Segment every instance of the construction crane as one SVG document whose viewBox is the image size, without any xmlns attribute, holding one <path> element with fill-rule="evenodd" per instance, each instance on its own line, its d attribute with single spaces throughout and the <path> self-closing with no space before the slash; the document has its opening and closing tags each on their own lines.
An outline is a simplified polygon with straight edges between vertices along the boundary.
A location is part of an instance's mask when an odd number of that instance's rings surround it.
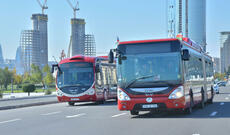
<svg viewBox="0 0 230 135">
<path fill-rule="evenodd" d="M 44 0 L 44 1 L 43 5 L 40 1 L 41 0 L 37 0 L 38 3 L 42 9 L 42 14 L 44 14 L 45 10 L 48 9 L 47 2 L 47 0 Z"/>
<path fill-rule="evenodd" d="M 80 10 L 79 8 L 79 4 L 78 0 L 76 6 L 73 6 L 75 5 L 71 3 L 70 0 L 67 0 L 68 3 L 73 10 L 74 12 L 74 19 L 76 19 L 76 12 Z"/>
</svg>

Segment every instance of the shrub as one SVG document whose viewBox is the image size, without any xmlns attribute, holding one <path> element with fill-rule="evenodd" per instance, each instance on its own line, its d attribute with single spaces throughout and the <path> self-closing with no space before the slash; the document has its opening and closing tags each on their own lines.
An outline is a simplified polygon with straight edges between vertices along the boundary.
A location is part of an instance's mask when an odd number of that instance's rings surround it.
<svg viewBox="0 0 230 135">
<path fill-rule="evenodd" d="M 36 88 L 34 84 L 24 84 L 26 85 L 22 85 L 24 86 L 22 87 L 24 92 L 28 92 L 28 96 L 30 96 L 30 92 L 34 92 L 36 89 Z"/>
<path fill-rule="evenodd" d="M 51 95 L 52 93 L 52 91 L 48 89 L 46 90 L 45 91 L 45 95 Z"/>
</svg>

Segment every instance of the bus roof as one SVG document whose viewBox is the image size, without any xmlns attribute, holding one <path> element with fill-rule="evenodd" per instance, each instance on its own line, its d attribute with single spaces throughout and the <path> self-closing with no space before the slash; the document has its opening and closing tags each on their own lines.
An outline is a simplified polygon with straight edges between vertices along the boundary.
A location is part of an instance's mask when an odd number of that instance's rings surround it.
<svg viewBox="0 0 230 135">
<path fill-rule="evenodd" d="M 58 63 L 60 64 L 72 62 L 89 62 L 94 63 L 95 61 L 95 59 L 99 58 L 103 59 L 107 59 L 109 57 L 107 56 L 96 56 L 98 57 L 94 56 L 89 56 L 79 55 L 75 55 L 77 56 L 72 56 L 74 57 L 64 59 Z"/>
<path fill-rule="evenodd" d="M 183 36 L 182 40 L 176 39 L 178 38 L 174 38 L 158 39 L 142 40 L 131 41 L 127 41 L 119 42 L 118 45 L 123 45 L 132 44 L 147 43 L 156 42 L 160 42 L 175 41 L 179 41 L 183 43 L 185 44 L 183 45 L 185 45 L 199 52 L 199 53 L 203 52 L 203 51 L 202 47 L 193 41 L 188 38 L 184 37 Z M 207 56 L 211 58 L 211 56 L 210 56 L 205 53 L 203 54 L 206 56 Z"/>
<path fill-rule="evenodd" d="M 174 38 L 170 38 L 166 39 L 157 39 L 143 40 L 129 41 L 125 41 L 121 42 L 120 41 L 118 45 L 129 44 L 145 43 L 154 42 L 159 42 L 172 41 L 178 41 L 176 40 L 180 41 L 178 39 Z"/>
</svg>

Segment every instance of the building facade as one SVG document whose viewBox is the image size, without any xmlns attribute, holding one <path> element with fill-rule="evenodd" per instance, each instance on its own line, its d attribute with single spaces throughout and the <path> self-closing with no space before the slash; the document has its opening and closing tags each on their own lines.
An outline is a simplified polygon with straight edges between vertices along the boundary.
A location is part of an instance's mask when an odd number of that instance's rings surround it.
<svg viewBox="0 0 230 135">
<path fill-rule="evenodd" d="M 88 34 L 86 34 L 85 37 L 85 49 L 84 54 L 87 56 L 96 56 L 96 45 L 94 35 Z"/>
<path fill-rule="evenodd" d="M 21 33 L 20 41 L 20 45 L 21 59 L 22 57 L 21 62 L 23 63 L 24 71 L 26 72 L 30 72 L 32 63 L 33 64 L 41 66 L 40 65 L 41 56 L 40 49 L 40 32 L 37 30 L 23 30 Z"/>
<path fill-rule="evenodd" d="M 214 70 L 215 73 L 220 73 L 221 72 L 220 63 L 220 58 L 216 57 L 213 58 L 214 64 L 213 66 Z"/>
<path fill-rule="evenodd" d="M 41 67 L 42 68 L 46 65 L 48 64 L 48 32 L 47 28 L 48 16 L 45 14 L 33 14 L 31 18 L 32 20 L 32 30 L 37 31 L 39 32 L 40 42 L 39 46 L 40 50 L 39 48 L 40 58 L 40 62 L 39 64 Z"/>
<path fill-rule="evenodd" d="M 68 52 L 68 57 L 71 57 L 75 55 L 84 55 L 85 49 L 85 24 L 86 24 L 84 19 L 78 19 L 75 18 L 71 19 L 71 35 L 69 47 Z"/>
<path fill-rule="evenodd" d="M 23 62 L 24 63 L 23 61 L 21 49 L 21 47 L 20 45 L 17 49 L 16 53 L 15 62 L 15 67 L 18 75 L 19 74 L 23 74 L 24 72 Z"/>
<path fill-rule="evenodd" d="M 228 32 L 221 32 L 220 35 L 220 58 L 221 60 L 220 59 L 221 67 L 221 73 L 227 72 L 228 69 L 230 65 L 230 31 Z"/>
<path fill-rule="evenodd" d="M 189 37 L 190 39 L 203 46 L 203 48 L 206 52 L 206 0 L 168 0 L 168 36 L 171 38 L 175 38 L 177 34 L 182 33 L 184 37 Z"/>
</svg>

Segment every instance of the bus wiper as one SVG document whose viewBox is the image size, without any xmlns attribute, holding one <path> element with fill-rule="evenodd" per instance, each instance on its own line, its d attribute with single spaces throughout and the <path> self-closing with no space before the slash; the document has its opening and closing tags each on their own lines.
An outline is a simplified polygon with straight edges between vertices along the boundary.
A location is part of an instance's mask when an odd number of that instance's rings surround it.
<svg viewBox="0 0 230 135">
<path fill-rule="evenodd" d="M 145 76 L 139 77 L 131 81 L 127 84 L 125 88 L 127 88 L 136 82 L 136 81 L 149 78 L 156 76 L 154 75 L 147 75 L 149 76 Z"/>
</svg>

